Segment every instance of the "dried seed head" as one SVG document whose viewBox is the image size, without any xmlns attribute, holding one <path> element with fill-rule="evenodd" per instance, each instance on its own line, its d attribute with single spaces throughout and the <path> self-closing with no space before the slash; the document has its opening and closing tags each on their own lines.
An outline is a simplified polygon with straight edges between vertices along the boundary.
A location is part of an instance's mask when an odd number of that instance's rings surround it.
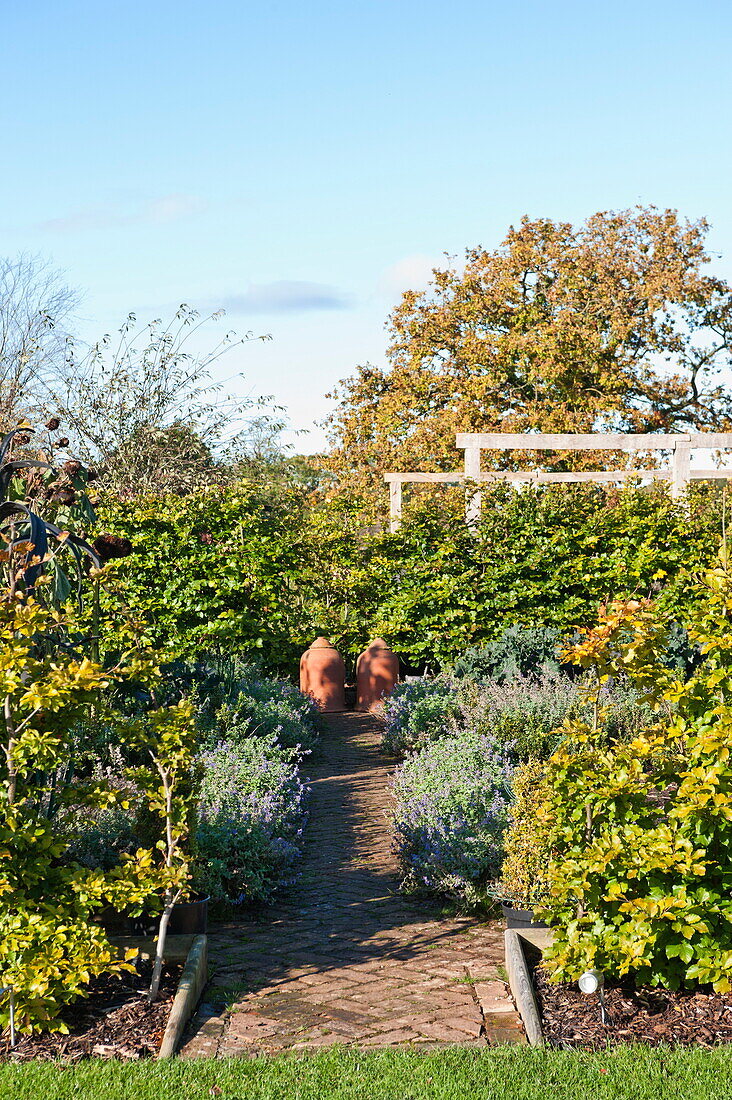
<svg viewBox="0 0 732 1100">
<path fill-rule="evenodd" d="M 53 432 L 57 430 L 60 425 L 60 421 L 58 417 L 52 417 L 46 424 L 45 426 L 48 431 Z"/>
<path fill-rule="evenodd" d="M 62 468 L 66 474 L 72 477 L 77 475 L 82 469 L 82 465 L 79 461 L 73 460 L 69 460 L 63 464 Z"/>
<path fill-rule="evenodd" d="M 125 557 L 133 552 L 133 546 L 129 539 L 111 534 L 105 533 L 94 539 L 93 546 L 102 561 L 106 562 L 115 558 L 120 558 Z"/>
<path fill-rule="evenodd" d="M 57 442 L 53 445 L 57 448 L 65 448 L 69 446 L 70 441 L 67 437 L 63 437 L 56 441 Z"/>
</svg>

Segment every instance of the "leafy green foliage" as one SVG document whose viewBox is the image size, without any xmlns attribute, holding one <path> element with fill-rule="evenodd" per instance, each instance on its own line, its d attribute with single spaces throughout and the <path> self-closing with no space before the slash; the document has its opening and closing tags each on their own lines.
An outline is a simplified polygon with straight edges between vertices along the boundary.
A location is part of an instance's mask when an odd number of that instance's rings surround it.
<svg viewBox="0 0 732 1100">
<path fill-rule="evenodd" d="M 467 731 L 485 736 L 508 746 L 518 760 L 545 759 L 558 747 L 564 736 L 562 726 L 569 719 L 591 718 L 592 711 L 580 682 L 561 674 L 534 678 L 517 677 L 500 681 L 485 679 L 476 682 L 469 678 L 455 679 L 443 673 L 434 679 L 420 679 L 398 685 L 385 707 L 382 744 L 386 752 L 397 754 L 411 752 L 440 737 Z M 639 692 L 622 677 L 603 686 L 602 699 L 606 709 L 605 731 L 608 742 L 631 738 L 642 724 L 650 720 L 651 711 Z"/>
<path fill-rule="evenodd" d="M 396 755 L 416 750 L 429 742 L 450 732 L 451 726 L 458 713 L 458 695 L 457 686 L 449 677 L 441 676 L 434 679 L 420 678 L 397 685 L 385 704 L 382 746 L 385 752 Z"/>
<path fill-rule="evenodd" d="M 166 725 L 181 714 L 184 720 L 176 724 L 186 753 L 167 780 L 173 783 L 171 809 L 178 819 L 172 822 L 177 867 L 168 885 L 186 889 L 189 869 L 193 889 L 226 906 L 262 901 L 291 880 L 300 854 L 300 841 L 305 819 L 305 794 L 298 767 L 303 755 L 317 743 L 318 718 L 315 704 L 286 681 L 267 677 L 239 660 L 176 661 L 166 669 L 154 692 L 169 704 L 152 714 L 135 700 L 126 704 L 139 713 L 122 725 L 122 748 L 104 741 L 121 729 L 108 727 L 94 743 L 93 757 L 103 751 L 107 764 L 95 764 L 91 772 L 119 790 L 125 804 L 94 808 L 70 804 L 57 814 L 57 826 L 69 846 L 68 855 L 91 869 L 106 870 L 119 866 L 125 853 L 142 845 L 154 847 L 162 835 L 161 818 L 167 822 L 167 804 L 159 770 L 151 773 L 147 760 L 171 763 L 171 752 L 155 723 L 158 718 Z M 95 724 L 86 722 L 81 737 L 88 741 Z M 195 742 L 196 758 L 191 769 L 190 752 Z M 188 858 L 192 846 L 196 858 Z M 130 766 L 133 759 L 144 763 Z"/>
<path fill-rule="evenodd" d="M 556 748 L 563 735 L 556 730 L 568 716 L 580 714 L 582 707 L 582 700 L 575 683 L 563 675 L 538 680 L 519 678 L 502 682 L 484 681 L 478 684 L 465 680 L 460 682 L 458 726 L 490 737 L 500 743 L 508 745 L 513 755 L 520 760 L 545 758 Z"/>
<path fill-rule="evenodd" d="M 540 819 L 545 825 L 545 842 L 554 853 L 546 911 L 556 933 L 550 960 L 557 978 L 573 979 L 589 967 L 673 988 L 683 984 L 709 984 L 722 993 L 732 988 L 730 857 L 732 850 L 732 704 L 732 581 L 725 557 L 705 579 L 702 614 L 690 634 L 706 659 L 687 683 L 663 665 L 663 626 L 648 602 L 622 601 L 601 610 L 599 626 L 586 632 L 567 655 L 590 671 L 591 721 L 568 721 L 562 745 L 547 763 L 549 806 Z M 621 670 L 648 695 L 656 711 L 655 721 L 643 725 L 632 739 L 608 744 L 602 686 Z"/>
<path fill-rule="evenodd" d="M 657 594 L 660 607 L 683 625 L 692 617 L 695 598 L 690 575 L 705 565 L 709 547 L 721 532 L 721 491 L 701 485 L 690 490 L 688 508 L 670 500 L 665 490 L 629 488 L 620 493 L 594 487 L 542 487 L 518 493 L 501 485 L 486 491 L 481 537 L 473 538 L 456 512 L 441 499 L 426 495 L 408 509 L 402 529 L 395 535 L 368 525 L 356 502 L 343 500 L 312 508 L 305 494 L 292 489 L 275 499 L 242 484 L 222 490 L 197 492 L 186 497 L 146 498 L 124 503 L 107 500 L 100 508 L 100 525 L 132 539 L 135 553 L 114 565 L 118 596 L 146 626 L 149 638 L 171 655 L 193 656 L 199 651 L 257 657 L 268 670 L 294 671 L 300 655 L 317 634 L 325 632 L 349 660 L 359 654 L 367 637 L 382 636 L 411 665 L 422 669 L 451 664 L 469 648 L 482 648 L 513 624 L 549 628 L 564 636 L 593 621 L 599 602 L 616 597 Z M 110 593 L 103 596 L 103 644 L 114 652 L 118 611 Z"/>
<path fill-rule="evenodd" d="M 547 829 L 536 827 L 547 809 L 549 795 L 544 765 L 535 759 L 519 765 L 514 773 L 512 783 L 514 800 L 510 809 L 510 823 L 504 841 L 505 856 L 501 869 L 500 882 L 490 888 L 489 893 L 494 897 L 507 902 L 518 908 L 533 908 L 545 899 L 548 892 L 548 868 L 552 853 L 547 841 Z"/>
<path fill-rule="evenodd" d="M 527 627 L 516 625 L 507 629 L 497 638 L 481 649 L 470 649 L 455 662 L 452 670 L 455 677 L 477 680 L 489 679 L 499 681 L 521 677 L 556 675 L 560 672 L 558 649 L 561 638 L 559 631 L 551 627 Z"/>
<path fill-rule="evenodd" d="M 470 903 L 480 900 L 481 888 L 500 866 L 503 836 L 508 820 L 512 766 L 510 755 L 503 746 L 485 736 L 464 732 L 458 735 L 443 737 L 426 745 L 407 759 L 398 770 L 395 781 L 396 808 L 394 821 L 395 843 L 403 867 L 405 887 L 431 890 Z"/>
<path fill-rule="evenodd" d="M 225 730 L 227 739 L 236 742 L 252 737 L 274 736 L 280 746 L 311 752 L 318 742 L 319 713 L 314 699 L 305 695 L 284 679 L 265 677 L 249 668 L 236 682 L 235 690 L 231 694 L 231 700 L 218 709 L 215 716 L 216 728 Z"/>
<path fill-rule="evenodd" d="M 155 844 L 164 857 L 165 891 L 156 944 L 156 952 L 149 994 L 151 1002 L 157 997 L 164 958 L 164 949 L 168 923 L 174 906 L 185 894 L 189 879 L 189 843 L 196 792 L 192 774 L 196 737 L 193 706 L 190 702 L 182 700 L 176 704 L 151 711 L 128 725 L 126 740 L 130 746 L 147 753 L 153 765 L 152 769 L 142 768 L 129 769 L 129 775 L 146 794 L 150 811 L 160 819 L 162 837 Z"/>
<path fill-rule="evenodd" d="M 91 807 L 84 805 L 64 807 L 57 816 L 56 825 L 59 835 L 66 845 L 65 858 L 87 868 L 108 871 L 121 863 L 124 853 L 132 854 L 138 846 L 134 826 L 134 816 L 118 802 L 109 806 Z"/>
<path fill-rule="evenodd" d="M 147 900 L 164 882 L 151 850 L 138 849 L 108 873 L 88 869 L 64 858 L 66 845 L 50 813 L 52 802 L 71 801 L 98 809 L 116 803 L 120 792 L 93 779 L 73 787 L 73 795 L 59 780 L 68 762 L 71 731 L 112 680 L 149 671 L 147 663 L 130 654 L 124 666 L 106 670 L 60 645 L 60 639 L 74 631 L 73 615 L 43 608 L 34 599 L 5 591 L 0 600 L 0 695 L 4 698 L 2 750 L 0 762 L 0 985 L 13 988 L 21 1029 L 64 1029 L 59 1009 L 83 994 L 90 977 L 125 966 L 92 916 L 107 904 L 139 913 Z M 0 1010 L 0 1024 L 7 1024 L 7 1008 Z"/>
<path fill-rule="evenodd" d="M 282 748 L 274 732 L 235 741 L 223 740 L 202 753 L 199 762 L 202 772 L 194 881 L 199 891 L 210 896 L 214 902 L 240 905 L 245 902 L 268 900 L 276 890 L 291 879 L 300 854 L 300 843 L 306 819 L 306 791 L 298 772 L 300 753 L 295 749 Z"/>
</svg>

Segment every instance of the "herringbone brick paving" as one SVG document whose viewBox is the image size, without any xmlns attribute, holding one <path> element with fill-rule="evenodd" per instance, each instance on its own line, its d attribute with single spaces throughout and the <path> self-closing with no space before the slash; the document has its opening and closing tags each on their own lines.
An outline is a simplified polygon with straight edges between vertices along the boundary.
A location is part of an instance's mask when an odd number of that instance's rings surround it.
<svg viewBox="0 0 732 1100">
<path fill-rule="evenodd" d="M 503 933 L 497 922 L 483 923 L 467 917 L 444 917 L 433 907 L 400 896 L 398 866 L 392 850 L 388 816 L 392 765 L 381 754 L 378 721 L 365 714 L 329 715 L 322 745 L 311 764 L 311 813 L 301 879 L 290 897 L 252 921 L 218 925 L 210 934 L 211 980 L 206 998 L 185 1039 L 182 1052 L 185 1057 L 247 1055 L 291 1049 L 304 1051 L 339 1043 L 368 1047 L 411 1045 L 422 1047 L 447 1044 L 476 1045 L 524 1041 L 520 1022 L 497 968 L 503 960 Z"/>
</svg>

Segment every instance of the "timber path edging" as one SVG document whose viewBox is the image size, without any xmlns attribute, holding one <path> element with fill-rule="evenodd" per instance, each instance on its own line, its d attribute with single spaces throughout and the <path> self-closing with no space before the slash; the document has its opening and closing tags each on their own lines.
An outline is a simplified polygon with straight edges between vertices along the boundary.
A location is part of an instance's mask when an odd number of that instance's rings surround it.
<svg viewBox="0 0 732 1100">
<path fill-rule="evenodd" d="M 186 1026 L 195 1011 L 206 983 L 208 974 L 207 953 L 207 935 L 198 935 L 193 939 L 173 1002 L 157 1059 L 172 1057 L 176 1052 Z"/>
<path fill-rule="evenodd" d="M 321 746 L 303 771 L 311 776 L 310 818 L 300 879 L 286 899 L 263 911 L 258 919 L 218 925 L 209 930 L 210 985 L 180 1053 L 185 1057 L 251 1055 L 287 1050 L 310 1051 L 340 1043 L 366 1048 L 402 1046 L 424 1048 L 449 1044 L 480 1047 L 503 1042 L 525 1042 L 525 1036 L 505 982 L 503 930 L 500 921 L 483 922 L 468 916 L 445 917 L 435 905 L 399 893 L 399 869 L 392 848 L 388 817 L 394 764 L 380 752 L 380 725 L 373 716 L 348 712 L 325 716 L 326 729 Z"/>
</svg>

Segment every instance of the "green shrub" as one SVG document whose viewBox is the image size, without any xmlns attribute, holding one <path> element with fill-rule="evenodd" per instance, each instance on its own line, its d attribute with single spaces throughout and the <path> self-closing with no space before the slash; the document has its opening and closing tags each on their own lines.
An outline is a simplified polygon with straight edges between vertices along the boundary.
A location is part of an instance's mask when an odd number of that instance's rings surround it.
<svg viewBox="0 0 732 1100">
<path fill-rule="evenodd" d="M 582 700 L 575 683 L 563 675 L 539 679 L 516 679 L 502 682 L 484 681 L 478 684 L 466 679 L 460 682 L 457 725 L 461 728 L 489 737 L 508 746 L 519 760 L 548 757 L 564 736 L 558 731 L 565 719 L 572 714 L 579 714 L 582 708 Z"/>
<path fill-rule="evenodd" d="M 58 835 L 66 844 L 64 858 L 89 869 L 107 871 L 121 864 L 124 855 L 134 853 L 140 843 L 135 831 L 133 815 L 119 804 L 107 807 L 69 806 L 60 813 L 57 822 Z"/>
<path fill-rule="evenodd" d="M 515 625 L 503 631 L 500 636 L 480 649 L 470 649 L 455 662 L 452 671 L 456 678 L 466 678 L 478 681 L 491 680 L 501 682 L 518 678 L 544 678 L 558 675 L 560 671 L 558 652 L 561 637 L 559 631 L 552 627 L 527 627 Z"/>
<path fill-rule="evenodd" d="M 505 855 L 501 870 L 500 881 L 490 888 L 489 894 L 518 908 L 533 908 L 546 899 L 548 892 L 548 869 L 552 853 L 547 841 L 547 832 L 543 817 L 548 811 L 549 794 L 545 765 L 536 760 L 520 764 L 514 773 L 512 781 L 513 801 L 510 808 L 510 823 L 504 841 Z"/>
<path fill-rule="evenodd" d="M 508 486 L 486 487 L 480 536 L 475 538 L 458 518 L 431 499 L 406 508 L 403 527 L 393 535 L 364 515 L 355 502 L 338 500 L 314 508 L 298 492 L 272 502 L 244 484 L 177 497 L 102 502 L 99 526 L 130 537 L 135 553 L 113 565 L 121 598 L 148 624 L 150 638 L 172 656 L 202 652 L 256 657 L 266 669 L 294 673 L 301 653 L 319 632 L 327 633 L 347 659 L 354 659 L 368 637 L 381 636 L 415 668 L 448 667 L 469 650 L 480 650 L 517 623 L 570 635 L 575 626 L 593 622 L 599 604 L 613 598 L 658 592 L 660 607 L 683 626 L 693 617 L 692 571 L 703 567 L 721 530 L 722 490 L 702 484 L 692 487 L 685 502 L 672 501 L 664 488 L 612 490 L 590 486 L 536 487 L 517 493 Z M 103 645 L 113 652 L 117 644 L 116 604 L 103 594 Z"/>
<path fill-rule="evenodd" d="M 184 698 L 191 700 L 196 710 L 197 723 L 202 737 L 216 741 L 224 733 L 230 741 L 253 736 L 275 734 L 281 745 L 310 751 L 318 744 L 320 725 L 319 711 L 313 699 L 302 693 L 288 680 L 265 673 L 259 665 L 234 655 L 226 657 L 208 654 L 192 659 L 178 659 L 167 664 L 162 669 L 166 700 L 172 703 Z"/>
<path fill-rule="evenodd" d="M 274 733 L 234 742 L 224 740 L 202 752 L 199 761 L 202 774 L 194 881 L 198 890 L 210 896 L 215 903 L 238 905 L 248 902 L 268 900 L 276 890 L 291 881 L 301 853 L 301 839 L 306 820 L 306 791 L 298 772 L 299 752 L 279 746 Z"/>
<path fill-rule="evenodd" d="M 150 897 L 167 885 L 168 873 L 156 863 L 156 851 L 138 849 L 109 871 L 93 870 L 67 858 L 67 841 L 50 804 L 84 806 L 94 816 L 117 802 L 119 791 L 93 777 L 70 788 L 65 780 L 74 734 L 90 707 L 103 707 L 105 689 L 111 682 L 149 670 L 146 659 L 132 653 L 124 668 L 103 669 L 62 643 L 79 629 L 71 607 L 62 614 L 44 608 L 32 597 L 6 591 L 0 595 L 0 633 L 3 655 L 1 674 L 5 717 L 0 769 L 0 985 L 14 990 L 19 1030 L 65 1030 L 60 1009 L 85 995 L 90 978 L 125 967 L 121 951 L 111 945 L 94 916 L 107 905 L 139 913 Z M 0 1009 L 0 1029 L 8 1025 L 7 999 Z"/>
<path fill-rule="evenodd" d="M 398 685 L 385 707 L 382 743 L 385 751 L 397 755 L 413 751 L 440 737 L 468 732 L 490 738 L 506 745 L 518 760 L 547 759 L 564 738 L 563 725 L 569 719 L 588 718 L 591 714 L 581 682 L 560 673 L 541 677 L 475 681 L 467 677 L 455 680 L 446 674 Z M 620 677 L 603 687 L 602 698 L 606 711 L 604 731 L 608 743 L 633 736 L 638 727 L 651 718 L 651 710 L 627 679 Z"/>
<path fill-rule="evenodd" d="M 303 694 L 287 681 L 254 675 L 250 673 L 236 681 L 236 688 L 231 701 L 218 709 L 215 718 L 217 728 L 223 730 L 227 739 L 238 742 L 249 737 L 275 736 L 280 746 L 311 751 L 318 743 L 318 709 L 313 699 Z"/>
<path fill-rule="evenodd" d="M 431 890 L 472 904 L 480 900 L 486 881 L 496 875 L 501 862 L 503 836 L 508 820 L 512 763 L 504 747 L 484 736 L 464 733 L 435 740 L 409 757 L 398 770 L 395 781 L 396 806 L 394 824 L 396 845 L 404 873 L 404 887 Z"/>
<path fill-rule="evenodd" d="M 603 720 L 602 733 L 598 733 L 598 737 L 604 737 L 606 745 L 634 739 L 639 730 L 653 722 L 654 718 L 654 707 L 643 691 L 633 686 L 625 674 L 612 678 L 600 692 L 600 703 L 603 708 Z M 584 716 L 587 721 L 591 721 L 591 708 L 586 699 L 586 681 L 579 684 L 584 698 Z M 661 660 L 665 663 L 665 656 L 661 655 Z"/>
<path fill-rule="evenodd" d="M 551 792 L 550 810 L 543 819 L 544 842 L 553 850 L 546 913 L 555 933 L 550 962 L 558 979 L 573 980 L 588 967 L 673 989 L 682 984 L 709 983 L 720 993 L 732 989 L 732 951 L 728 948 L 732 909 L 729 867 L 732 854 L 732 705 L 732 629 L 732 581 L 725 562 L 706 579 L 702 621 L 690 634 L 707 659 L 686 683 L 664 665 L 665 645 L 658 617 L 647 603 L 618 602 L 602 610 L 598 628 L 586 632 L 572 649 L 571 658 L 591 671 L 594 686 L 589 693 L 592 721 L 569 721 L 563 743 L 547 763 L 547 779 Z M 621 670 L 651 696 L 657 714 L 630 739 L 608 744 L 600 686 Z"/>
<path fill-rule="evenodd" d="M 592 711 L 588 704 L 584 682 L 561 675 L 537 679 L 518 679 L 501 683 L 486 681 L 476 685 L 463 680 L 459 695 L 459 727 L 488 735 L 504 743 L 510 743 L 518 760 L 545 759 L 557 749 L 565 737 L 564 724 L 568 721 L 580 719 L 590 720 Z M 601 698 L 605 711 L 603 734 L 607 743 L 631 738 L 642 725 L 652 718 L 652 710 L 639 692 L 622 676 L 603 686 Z"/>
<path fill-rule="evenodd" d="M 382 746 L 387 753 L 398 755 L 412 751 L 449 732 L 458 713 L 458 697 L 456 685 L 447 677 L 443 676 L 435 679 L 422 678 L 397 685 L 385 704 L 382 737 Z"/>
</svg>

